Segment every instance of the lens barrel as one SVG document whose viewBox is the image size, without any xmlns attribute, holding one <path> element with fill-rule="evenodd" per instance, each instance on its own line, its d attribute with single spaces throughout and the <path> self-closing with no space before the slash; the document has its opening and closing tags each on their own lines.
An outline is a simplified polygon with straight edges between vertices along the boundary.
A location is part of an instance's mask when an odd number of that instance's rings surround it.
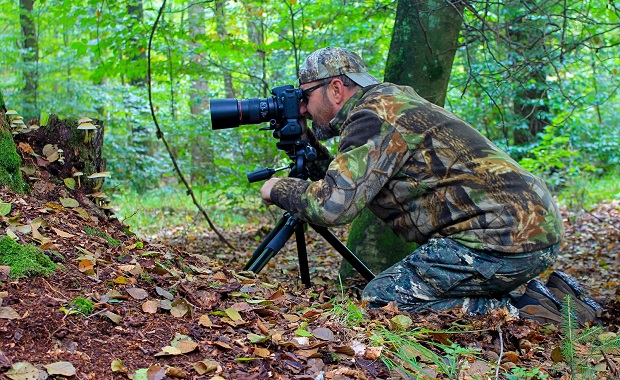
<svg viewBox="0 0 620 380">
<path fill-rule="evenodd" d="M 212 128 L 216 130 L 220 129 L 235 128 L 241 125 L 252 124 L 257 124 L 277 118 L 276 98 L 251 98 L 246 100 L 228 99 L 215 99 L 210 101 Z"/>
</svg>

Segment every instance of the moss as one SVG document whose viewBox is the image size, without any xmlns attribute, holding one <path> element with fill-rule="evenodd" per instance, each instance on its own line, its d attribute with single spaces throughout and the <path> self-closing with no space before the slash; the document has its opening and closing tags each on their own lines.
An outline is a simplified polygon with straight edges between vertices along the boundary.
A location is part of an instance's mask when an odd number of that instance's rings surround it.
<svg viewBox="0 0 620 380">
<path fill-rule="evenodd" d="M 77 297 L 77 298 L 70 302 L 70 306 L 72 309 L 85 316 L 87 316 L 93 313 L 95 308 L 93 302 L 87 299 L 81 297 Z"/>
<path fill-rule="evenodd" d="M 35 246 L 30 244 L 20 245 L 9 237 L 5 237 L 0 240 L 0 265 L 5 265 L 10 266 L 10 277 L 16 279 L 31 276 L 47 276 L 55 271 L 57 266 L 42 250 Z"/>
<path fill-rule="evenodd" d="M 87 226 L 86 227 L 85 225 L 84 230 L 88 235 L 95 236 L 105 239 L 111 246 L 117 246 L 121 244 L 122 243 L 118 240 L 114 239 L 108 235 L 108 234 L 101 230 Z"/>
<path fill-rule="evenodd" d="M 405 257 L 419 246 L 415 243 L 408 243 L 402 240 L 384 223 L 379 219 L 368 209 L 364 209 L 358 216 L 350 227 L 347 245 L 352 252 L 375 274 L 380 273 Z M 344 278 L 352 276 L 354 272 L 352 266 L 343 259 L 339 274 Z"/>
<path fill-rule="evenodd" d="M 22 173 L 20 169 L 21 160 L 16 151 L 14 143 L 10 132 L 0 129 L 0 186 L 7 186 L 13 191 L 22 194 L 27 190 L 27 186 L 23 180 Z"/>
</svg>

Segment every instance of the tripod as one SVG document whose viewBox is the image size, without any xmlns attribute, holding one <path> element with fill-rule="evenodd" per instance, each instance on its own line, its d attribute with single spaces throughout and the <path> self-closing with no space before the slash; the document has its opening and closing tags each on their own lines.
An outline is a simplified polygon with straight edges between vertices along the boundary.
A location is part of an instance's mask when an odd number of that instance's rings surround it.
<svg viewBox="0 0 620 380">
<path fill-rule="evenodd" d="M 279 251 L 293 234 L 295 233 L 301 281 L 306 287 L 311 285 L 304 229 L 304 221 L 286 212 L 255 251 L 248 263 L 244 266 L 243 270 L 249 270 L 258 274 L 264 267 Z M 308 143 L 296 141 L 299 149 L 295 149 L 296 153 L 291 157 L 296 163 L 276 170 L 267 168 L 248 174 L 248 181 L 253 182 L 268 178 L 278 170 L 293 167 L 289 175 L 304 179 L 308 178 L 303 167 L 304 161 L 310 157 L 315 157 L 316 152 L 312 153 L 313 149 Z M 330 231 L 325 227 L 307 223 L 329 243 L 368 281 L 374 279 L 374 274 Z"/>
</svg>

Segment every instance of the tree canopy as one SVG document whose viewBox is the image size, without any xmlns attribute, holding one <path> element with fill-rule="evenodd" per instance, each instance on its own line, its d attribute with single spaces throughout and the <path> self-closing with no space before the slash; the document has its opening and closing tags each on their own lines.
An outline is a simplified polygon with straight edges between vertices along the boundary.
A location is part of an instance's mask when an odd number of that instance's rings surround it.
<svg viewBox="0 0 620 380">
<path fill-rule="evenodd" d="M 151 81 L 155 112 L 180 166 L 196 188 L 210 190 L 203 202 L 212 207 L 234 203 L 240 209 L 257 208 L 256 185 L 247 185 L 243 174 L 261 167 L 278 165 L 287 158 L 275 149 L 275 141 L 258 126 L 246 126 L 230 130 L 211 131 L 207 99 L 228 97 L 245 98 L 270 96 L 271 87 L 295 83 L 297 68 L 308 53 L 323 46 L 345 46 L 361 54 L 376 77 L 383 78 L 397 12 L 396 2 L 381 0 L 349 1 L 322 1 L 294 0 L 283 2 L 237 1 L 167 1 L 151 45 L 151 78 L 147 77 L 147 42 L 162 2 L 145 3 L 140 0 L 113 3 L 20 0 L 0 3 L 1 84 L 8 109 L 15 108 L 26 117 L 38 118 L 42 112 L 74 117 L 87 116 L 105 120 L 106 132 L 105 152 L 115 191 L 140 193 L 176 183 L 170 160 L 157 139 L 150 114 L 146 82 Z M 619 9 L 609 1 L 473 1 L 458 9 L 460 32 L 444 105 L 469 122 L 528 167 L 544 177 L 554 189 L 617 170 L 620 159 L 618 117 Z M 420 51 L 403 51 L 405 58 L 422 56 Z M 436 1 L 438 9 L 454 6 L 449 2 Z M 402 3 L 416 6 L 416 0 Z"/>
</svg>

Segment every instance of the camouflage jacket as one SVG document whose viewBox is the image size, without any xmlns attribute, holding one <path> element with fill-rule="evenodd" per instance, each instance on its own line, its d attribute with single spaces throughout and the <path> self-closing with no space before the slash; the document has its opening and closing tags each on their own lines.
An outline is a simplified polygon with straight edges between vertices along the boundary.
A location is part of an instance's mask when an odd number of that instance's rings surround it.
<svg viewBox="0 0 620 380">
<path fill-rule="evenodd" d="M 563 224 L 557 208 L 543 181 L 528 172 L 475 129 L 448 111 L 423 99 L 410 87 L 384 83 L 360 91 L 347 101 L 330 124 L 340 132 L 338 155 L 330 162 L 322 179 L 309 181 L 285 177 L 274 185 L 270 198 L 277 205 L 306 221 L 318 225 L 329 226 L 350 223 L 365 206 L 391 227 L 397 235 L 406 241 L 423 243 L 432 237 L 448 237 L 473 249 L 514 253 L 529 252 L 546 248 L 559 242 L 563 232 Z M 325 151 L 322 147 L 319 151 L 325 159 Z"/>
</svg>

